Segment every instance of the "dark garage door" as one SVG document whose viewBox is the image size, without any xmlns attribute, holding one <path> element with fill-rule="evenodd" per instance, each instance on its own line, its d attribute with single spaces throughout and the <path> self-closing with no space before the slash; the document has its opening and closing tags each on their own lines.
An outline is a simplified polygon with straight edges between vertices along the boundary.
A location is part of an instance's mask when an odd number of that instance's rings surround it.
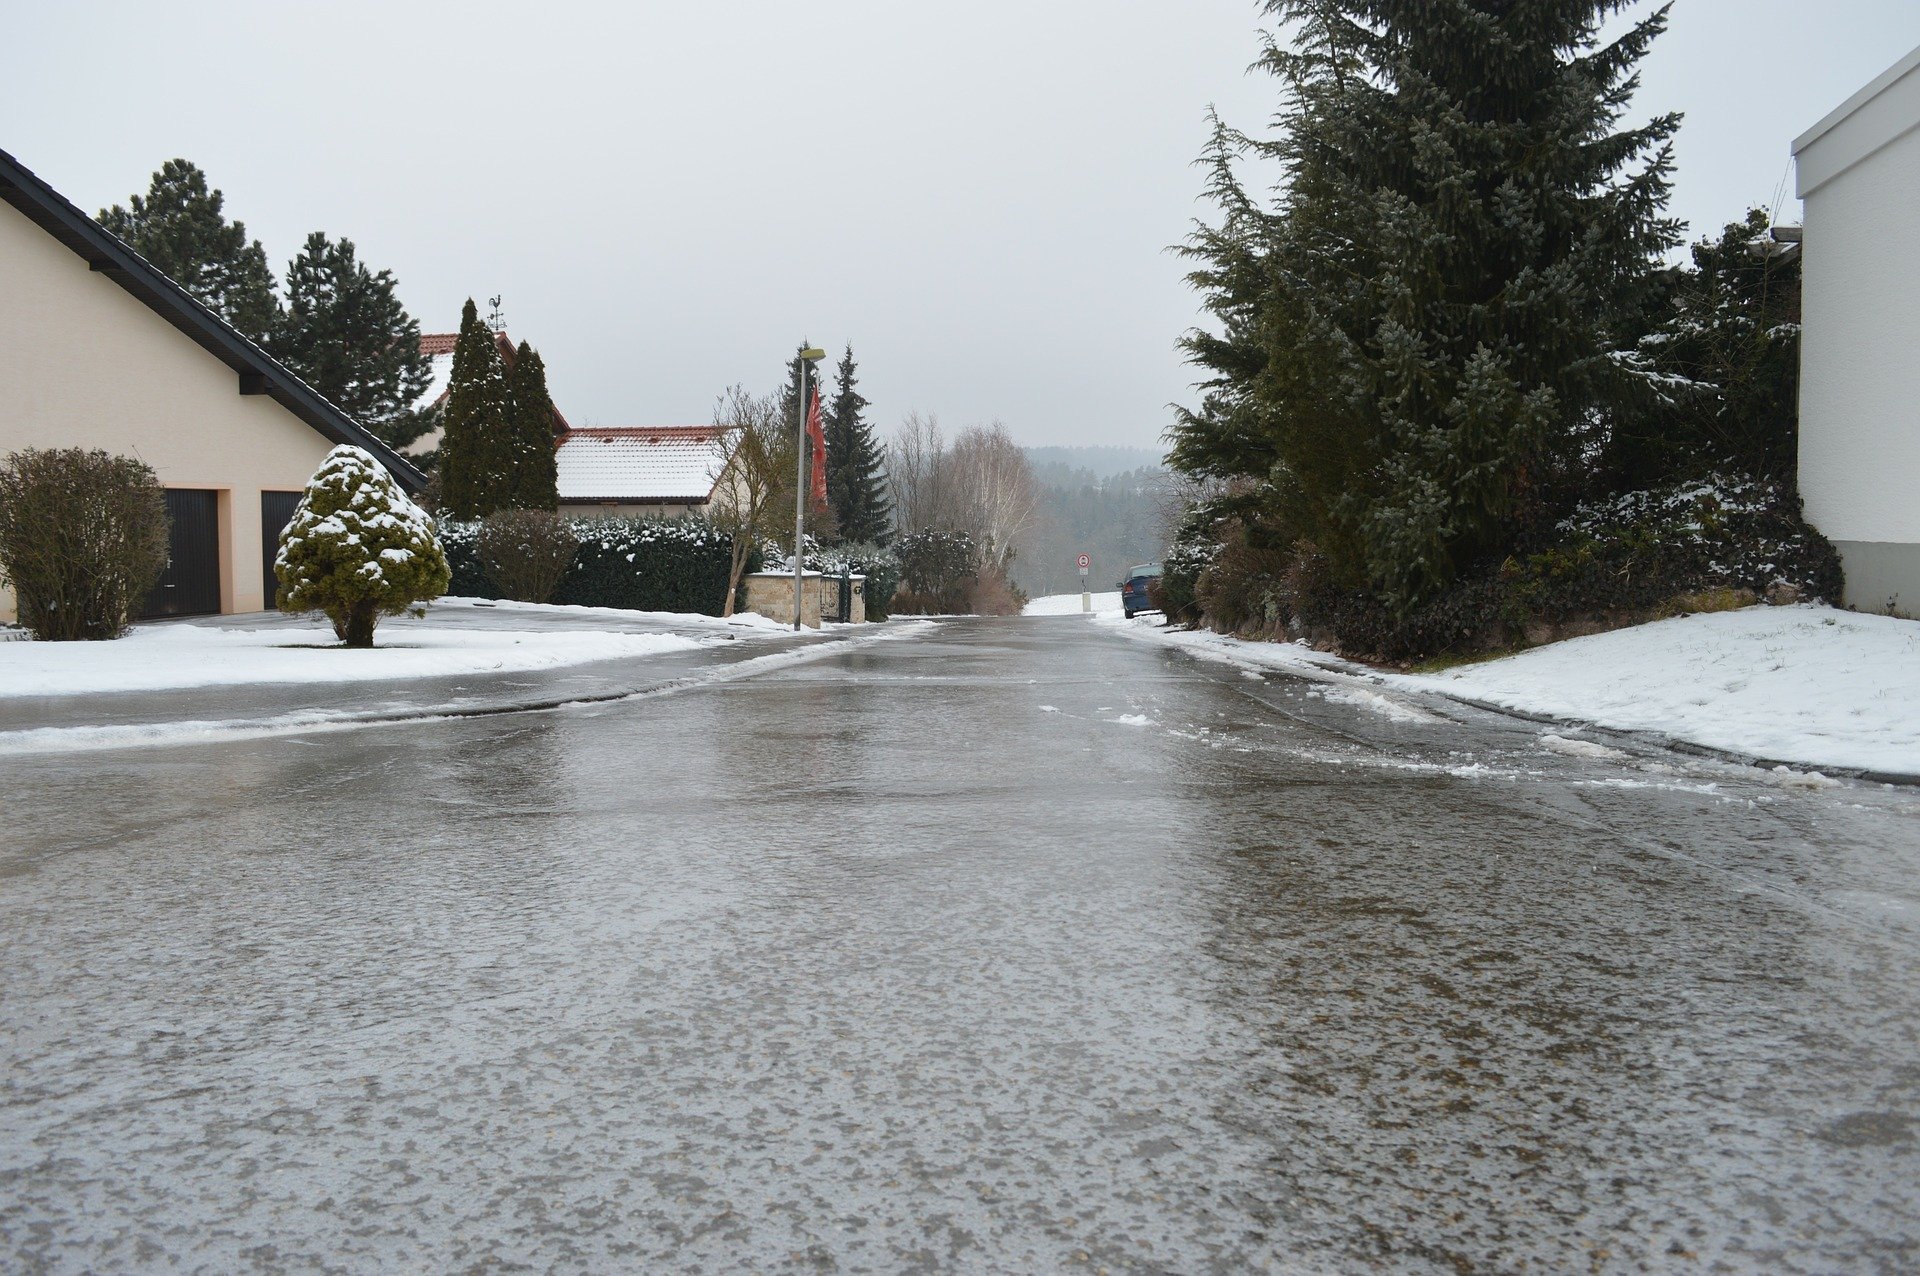
<svg viewBox="0 0 1920 1276">
<path fill-rule="evenodd" d="M 142 618 L 212 614 L 220 611 L 219 560 L 219 538 L 216 491 L 207 490 L 168 489 L 164 494 L 170 522 L 170 563 L 146 601 Z"/>
<path fill-rule="evenodd" d="M 291 518 L 302 496 L 301 492 L 274 492 L 262 491 L 261 496 L 264 607 L 269 610 L 274 609 L 277 583 L 274 567 L 280 535 Z"/>
</svg>

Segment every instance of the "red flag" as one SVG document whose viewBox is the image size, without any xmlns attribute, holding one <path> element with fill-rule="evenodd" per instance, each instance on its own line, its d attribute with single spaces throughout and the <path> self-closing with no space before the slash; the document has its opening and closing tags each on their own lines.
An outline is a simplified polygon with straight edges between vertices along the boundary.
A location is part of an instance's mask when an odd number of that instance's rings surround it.
<svg viewBox="0 0 1920 1276">
<path fill-rule="evenodd" d="M 827 500 L 826 463 L 826 449 L 821 414 L 821 403 L 817 386 L 812 393 L 807 412 L 806 429 L 811 457 L 811 490 L 812 498 L 816 504 L 824 505 Z"/>
</svg>

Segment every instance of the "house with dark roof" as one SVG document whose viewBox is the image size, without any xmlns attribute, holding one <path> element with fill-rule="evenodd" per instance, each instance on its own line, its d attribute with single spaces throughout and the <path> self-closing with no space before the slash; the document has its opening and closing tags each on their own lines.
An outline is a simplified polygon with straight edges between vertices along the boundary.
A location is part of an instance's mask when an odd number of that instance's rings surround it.
<svg viewBox="0 0 1920 1276">
<path fill-rule="evenodd" d="M 731 427 L 709 425 L 570 429 L 561 437 L 556 455 L 561 512 L 586 517 L 678 517 L 706 513 L 720 487 L 730 459 Z"/>
<path fill-rule="evenodd" d="M 427 477 L 214 314 L 7 153 L 0 152 L 0 443 L 0 455 L 25 448 L 96 448 L 139 459 L 154 469 L 165 489 L 172 526 L 171 564 L 147 604 L 147 616 L 256 611 L 271 606 L 276 541 L 314 470 L 333 446 L 348 443 L 368 450 L 412 495 L 425 488 Z M 13 598 L 0 590 L 0 618 L 13 618 Z"/>
</svg>

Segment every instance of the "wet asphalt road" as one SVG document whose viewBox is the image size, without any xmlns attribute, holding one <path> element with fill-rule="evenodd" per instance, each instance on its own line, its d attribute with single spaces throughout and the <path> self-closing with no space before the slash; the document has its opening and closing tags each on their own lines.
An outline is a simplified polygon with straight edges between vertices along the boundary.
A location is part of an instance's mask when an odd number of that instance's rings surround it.
<svg viewBox="0 0 1920 1276">
<path fill-rule="evenodd" d="M 676 694 L 555 712 L 154 749 L 0 759 L 0 1266 L 17 1271 L 1910 1271 L 1920 1268 L 1920 793 L 1827 786 L 1676 758 L 1565 756 L 1533 726 L 1436 706 L 1354 704 L 1320 686 L 1205 664 L 1076 619 L 966 622 Z"/>
</svg>

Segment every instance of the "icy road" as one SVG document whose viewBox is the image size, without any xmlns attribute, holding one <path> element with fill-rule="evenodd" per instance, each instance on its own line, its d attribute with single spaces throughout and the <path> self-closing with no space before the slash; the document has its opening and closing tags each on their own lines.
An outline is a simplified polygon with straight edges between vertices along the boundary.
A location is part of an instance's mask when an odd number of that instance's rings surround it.
<svg viewBox="0 0 1920 1276">
<path fill-rule="evenodd" d="M 0 760 L 0 1267 L 10 1271 L 1633 1271 L 1908 1272 L 1920 1267 L 1920 795 L 1657 757 L 1457 708 L 1223 668 L 1067 617 L 969 622 L 645 699 L 554 712 Z"/>
</svg>

